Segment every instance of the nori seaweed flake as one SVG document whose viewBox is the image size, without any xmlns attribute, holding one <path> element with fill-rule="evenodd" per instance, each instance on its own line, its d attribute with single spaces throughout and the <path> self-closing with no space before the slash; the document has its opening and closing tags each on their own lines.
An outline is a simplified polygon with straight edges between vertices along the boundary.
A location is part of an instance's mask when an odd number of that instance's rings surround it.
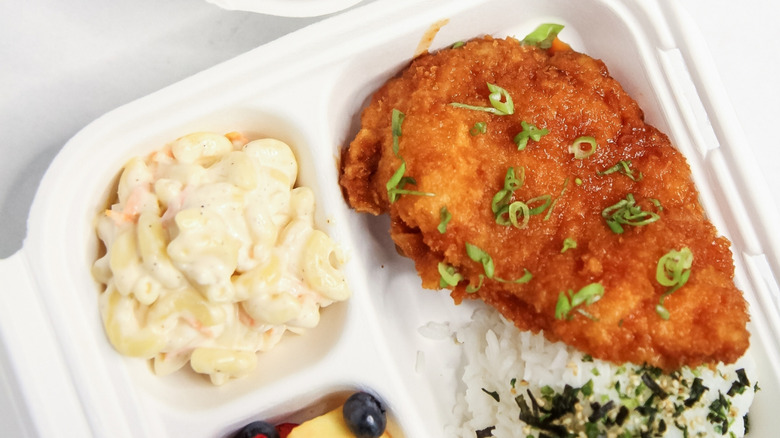
<svg viewBox="0 0 780 438">
<path fill-rule="evenodd" d="M 732 397 L 736 394 L 743 394 L 746 389 L 750 386 L 750 382 L 747 377 L 744 369 L 736 370 L 737 380 L 733 382 L 727 394 Z"/>
<path fill-rule="evenodd" d="M 719 391 L 718 399 L 714 400 L 709 407 L 710 412 L 707 416 L 707 420 L 711 422 L 714 426 L 715 431 L 725 435 L 729 427 L 728 415 L 731 405 L 729 400 Z"/>
<path fill-rule="evenodd" d="M 483 392 L 484 392 L 492 397 L 496 402 L 500 402 L 500 398 L 499 394 L 495 391 L 489 391 L 484 388 L 481 388 Z"/>
<path fill-rule="evenodd" d="M 476 431 L 476 438 L 484 438 L 491 437 L 493 436 L 492 432 L 495 428 L 495 426 L 490 426 L 486 428 L 481 430 Z"/>
<path fill-rule="evenodd" d="M 595 423 L 604 418 L 615 406 L 615 402 L 611 400 L 603 405 L 597 402 L 591 403 L 592 414 L 588 418 L 588 422 Z"/>
<path fill-rule="evenodd" d="M 703 379 L 696 377 L 692 384 L 689 396 L 684 403 L 686 407 L 691 407 L 698 402 L 701 398 L 704 392 L 708 390 L 709 388 L 703 385 Z"/>
<path fill-rule="evenodd" d="M 660 385 L 653 379 L 647 371 L 642 374 L 642 380 L 644 384 L 649 388 L 654 395 L 662 399 L 662 400 L 668 397 L 668 393 L 662 389 Z"/>
</svg>

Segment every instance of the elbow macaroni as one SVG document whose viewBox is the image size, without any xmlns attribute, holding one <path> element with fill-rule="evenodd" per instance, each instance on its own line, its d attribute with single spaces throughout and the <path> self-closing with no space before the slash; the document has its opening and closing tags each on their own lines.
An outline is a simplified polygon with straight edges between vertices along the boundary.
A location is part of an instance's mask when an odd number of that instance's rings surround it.
<svg viewBox="0 0 780 438">
<path fill-rule="evenodd" d="M 107 253 L 93 264 L 93 276 L 106 287 L 98 300 L 108 340 L 120 354 L 153 360 L 154 373 L 162 375 L 174 372 L 189 362 L 193 371 L 209 375 L 214 385 L 250 373 L 257 364 L 256 353 L 273 347 L 287 330 L 300 333 L 317 325 L 321 308 L 351 296 L 341 269 L 344 259 L 336 243 L 322 231 L 313 229 L 314 195 L 308 187 L 293 187 L 298 173 L 296 159 L 287 144 L 271 138 L 247 142 L 238 134 L 195 133 L 179 139 L 145 159 L 135 158 L 127 163 L 119 180 L 116 203 L 98 217 L 96 227 Z"/>
</svg>

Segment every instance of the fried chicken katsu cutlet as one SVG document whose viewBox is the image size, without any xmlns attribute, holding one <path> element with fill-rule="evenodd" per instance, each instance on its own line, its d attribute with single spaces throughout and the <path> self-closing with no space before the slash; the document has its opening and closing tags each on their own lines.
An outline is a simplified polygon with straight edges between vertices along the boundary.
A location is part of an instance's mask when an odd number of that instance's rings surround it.
<svg viewBox="0 0 780 438">
<path fill-rule="evenodd" d="M 645 363 L 668 370 L 720 361 L 731 363 L 743 355 L 749 344 L 747 305 L 734 283 L 730 244 L 705 217 L 686 160 L 660 131 L 644 122 L 642 110 L 611 76 L 603 63 L 584 54 L 507 39 L 483 38 L 414 59 L 408 67 L 377 91 L 362 114 L 360 132 L 343 153 L 340 183 L 350 206 L 360 212 L 391 215 L 391 236 L 401 253 L 412 259 L 426 289 L 450 288 L 455 302 L 478 298 L 493 306 L 522 330 L 542 331 L 550 341 L 562 341 L 592 356 L 618 363 Z"/>
</svg>

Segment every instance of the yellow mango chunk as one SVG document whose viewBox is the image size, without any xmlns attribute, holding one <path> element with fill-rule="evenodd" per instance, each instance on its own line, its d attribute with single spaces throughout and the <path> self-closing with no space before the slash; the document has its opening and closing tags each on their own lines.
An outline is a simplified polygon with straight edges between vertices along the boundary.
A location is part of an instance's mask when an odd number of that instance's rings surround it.
<svg viewBox="0 0 780 438">
<path fill-rule="evenodd" d="M 287 437 L 290 438 L 310 438 L 317 437 L 340 438 L 355 438 L 347 425 L 343 417 L 343 407 L 340 406 L 332 411 L 307 421 L 294 428 Z M 379 438 L 393 438 L 386 430 Z"/>
</svg>

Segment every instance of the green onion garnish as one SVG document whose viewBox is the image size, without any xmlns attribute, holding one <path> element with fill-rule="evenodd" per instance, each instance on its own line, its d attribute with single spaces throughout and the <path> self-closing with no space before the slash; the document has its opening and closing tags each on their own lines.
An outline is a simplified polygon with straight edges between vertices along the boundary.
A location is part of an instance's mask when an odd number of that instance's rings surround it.
<svg viewBox="0 0 780 438">
<path fill-rule="evenodd" d="M 564 27 L 564 25 L 549 23 L 539 25 L 534 31 L 532 31 L 520 42 L 525 45 L 535 45 L 542 49 L 547 49 L 551 47 L 553 41 Z"/>
<path fill-rule="evenodd" d="M 404 189 L 406 184 L 416 185 L 416 181 L 412 177 L 404 176 L 406 168 L 406 163 L 402 159 L 402 163 L 386 184 L 386 187 L 390 203 L 394 203 L 401 194 L 424 196 L 435 196 L 435 193 L 408 190 Z"/>
<path fill-rule="evenodd" d="M 587 397 L 593 394 L 593 388 L 594 384 L 591 378 L 581 389 L 582 393 Z M 603 417 L 603 415 L 602 414 L 599 418 Z"/>
<path fill-rule="evenodd" d="M 552 200 L 550 195 L 543 195 L 531 199 L 525 202 L 519 201 L 512 202 L 510 205 L 504 205 L 495 212 L 496 223 L 505 226 L 512 225 L 519 229 L 523 229 L 527 227 L 530 216 L 537 215 L 543 212 L 546 208 L 552 204 Z M 532 208 L 529 205 L 543 201 L 540 205 Z M 522 218 L 522 223 L 520 223 L 518 218 Z M 508 219 L 503 218 L 506 213 Z"/>
<path fill-rule="evenodd" d="M 456 41 L 451 47 L 452 49 L 456 49 L 461 47 L 465 45 L 465 42 L 463 41 Z"/>
<path fill-rule="evenodd" d="M 648 199 L 658 210 L 659 211 L 663 211 L 663 207 L 658 199 L 654 198 L 648 198 Z"/>
<path fill-rule="evenodd" d="M 577 247 L 577 243 L 574 239 L 566 237 L 563 242 L 563 246 L 560 252 L 563 253 L 570 249 L 578 248 Z"/>
<path fill-rule="evenodd" d="M 504 89 L 494 84 L 487 83 L 487 86 L 490 92 L 489 99 L 492 106 L 490 107 L 477 106 L 454 102 L 449 105 L 460 108 L 461 108 L 487 112 L 498 115 L 509 115 L 514 113 L 514 107 L 512 99 L 508 92 Z"/>
<path fill-rule="evenodd" d="M 643 175 L 641 171 L 634 175 L 634 169 L 631 169 L 631 160 L 621 160 L 616 164 L 609 168 L 599 172 L 597 172 L 597 175 L 602 176 L 617 172 L 624 175 L 628 177 L 632 180 L 636 182 L 643 180 Z"/>
<path fill-rule="evenodd" d="M 660 285 L 670 288 L 662 294 L 656 307 L 657 312 L 661 318 L 667 320 L 670 316 L 668 311 L 664 306 L 664 301 L 666 297 L 687 283 L 690 276 L 690 269 L 692 265 L 693 255 L 689 248 L 685 247 L 678 251 L 672 250 L 660 258 L 657 265 L 656 279 Z"/>
<path fill-rule="evenodd" d="M 479 277 L 479 283 L 475 286 L 474 286 L 470 283 L 466 288 L 466 292 L 470 294 L 473 293 L 477 292 L 482 287 L 484 280 L 484 275 L 480 274 Z"/>
<path fill-rule="evenodd" d="M 502 283 L 507 283 L 524 284 L 530 282 L 530 281 L 533 277 L 532 273 L 526 269 L 524 267 L 524 272 L 523 276 L 517 279 L 513 280 L 506 280 L 496 277 L 495 280 Z"/>
<path fill-rule="evenodd" d="M 568 315 L 571 310 L 571 305 L 569 300 L 565 292 L 560 292 L 558 300 L 556 305 L 555 314 L 555 318 L 559 320 L 563 320 L 563 319 L 568 317 Z M 571 293 L 571 290 L 568 291 Z"/>
<path fill-rule="evenodd" d="M 519 229 L 523 229 L 528 226 L 528 222 L 530 218 L 530 210 L 527 204 L 520 201 L 516 201 L 507 206 L 507 211 L 511 225 Z M 518 216 L 522 218 L 522 223 L 518 221 Z M 501 216 L 499 215 L 497 218 L 497 222 Z"/>
<path fill-rule="evenodd" d="M 406 184 L 416 185 L 416 181 L 412 177 L 404 176 L 406 169 L 406 164 L 399 152 L 399 142 L 402 135 L 402 124 L 405 118 L 405 114 L 396 109 L 392 109 L 392 120 L 391 125 L 393 141 L 393 150 L 395 155 L 401 160 L 401 164 L 386 184 L 389 202 L 393 203 L 399 198 L 397 197 L 403 194 L 425 196 L 436 196 L 432 193 L 408 190 L 404 189 Z"/>
<path fill-rule="evenodd" d="M 394 173 L 391 177 L 386 184 L 386 188 L 388 192 L 388 196 L 391 203 L 395 202 L 398 195 L 395 191 L 401 183 L 404 174 L 406 169 L 406 164 L 403 160 L 398 169 Z"/>
<path fill-rule="evenodd" d="M 598 146 L 594 137 L 586 136 L 581 136 L 574 140 L 572 144 L 569 148 L 569 152 L 574 154 L 574 159 L 583 159 L 588 157 L 593 154 L 597 150 Z"/>
<path fill-rule="evenodd" d="M 438 271 L 440 274 L 440 280 L 439 284 L 440 288 L 445 288 L 449 286 L 455 287 L 463 278 L 462 275 L 457 272 L 454 267 L 448 265 L 442 262 L 438 262 Z"/>
<path fill-rule="evenodd" d="M 575 177 L 575 183 L 577 186 L 581 186 L 583 183 L 582 178 L 581 180 L 578 176 L 576 179 Z"/>
<path fill-rule="evenodd" d="M 525 202 L 529 205 L 529 206 L 540 201 L 544 201 L 539 205 L 530 209 L 529 214 L 532 215 L 537 215 L 542 213 L 547 207 L 551 205 L 552 199 L 550 195 L 542 195 L 537 197 L 532 198 Z"/>
<path fill-rule="evenodd" d="M 504 188 L 496 193 L 493 198 L 491 204 L 491 210 L 493 211 L 497 224 L 507 226 L 512 225 L 519 229 L 526 228 L 529 220 L 531 216 L 541 214 L 545 209 L 550 208 L 544 220 L 549 219 L 550 213 L 558 199 L 564 193 L 568 181 L 568 177 L 564 182 L 562 190 L 559 196 L 554 201 L 550 195 L 543 195 L 532 198 L 525 202 L 517 201 L 509 203 L 515 191 L 523 185 L 525 177 L 524 168 L 521 167 L 520 179 L 515 176 L 514 168 L 510 167 L 507 171 L 504 182 Z"/>
<path fill-rule="evenodd" d="M 492 279 L 494 275 L 494 264 L 491 256 L 487 253 L 478 247 L 467 242 L 465 244 L 467 254 L 470 259 L 483 265 L 484 273 L 487 278 Z"/>
<path fill-rule="evenodd" d="M 447 226 L 452 217 L 451 213 L 448 211 L 446 206 L 442 206 L 440 210 L 440 222 L 437 229 L 442 235 L 446 232 Z"/>
<path fill-rule="evenodd" d="M 392 109 L 392 128 L 393 150 L 395 155 L 400 158 L 399 151 L 399 141 L 402 134 L 402 129 L 401 127 L 405 117 L 405 114 L 400 111 L 396 109 Z"/>
<path fill-rule="evenodd" d="M 655 213 L 642 210 L 640 206 L 637 205 L 633 196 L 630 192 L 626 198 L 611 206 L 606 208 L 602 211 L 602 217 L 605 218 L 607 224 L 612 231 L 617 234 L 622 234 L 624 231 L 622 225 L 640 226 L 647 225 L 660 219 L 659 215 Z"/>
<path fill-rule="evenodd" d="M 494 196 L 491 203 L 491 208 L 497 219 L 500 211 L 509 205 L 509 203 L 514 191 L 521 187 L 524 183 L 525 175 L 524 168 L 520 167 L 520 178 L 517 178 L 513 167 L 509 167 L 505 176 L 503 189 L 497 192 Z"/>
<path fill-rule="evenodd" d="M 546 221 L 550 219 L 553 210 L 558 201 L 562 196 L 566 190 L 569 179 L 568 177 L 567 177 L 564 182 L 561 191 L 558 196 L 552 202 L 546 215 L 545 216 L 544 220 Z"/>
<path fill-rule="evenodd" d="M 514 191 L 520 188 L 524 184 L 525 178 L 525 172 L 524 167 L 520 167 L 520 176 L 518 179 L 516 176 L 513 168 L 511 166 L 507 171 L 504 182 L 504 189 L 510 191 Z"/>
<path fill-rule="evenodd" d="M 575 307 L 583 303 L 587 303 L 589 305 L 594 303 L 600 299 L 603 296 L 604 290 L 603 286 L 599 283 L 592 283 L 587 285 L 581 289 L 577 293 L 572 296 L 571 303 L 572 307 Z"/>
<path fill-rule="evenodd" d="M 604 287 L 599 283 L 592 283 L 580 289 L 576 294 L 571 289 L 567 292 L 560 292 L 555 311 L 555 318 L 560 320 L 567 319 L 571 319 L 570 312 L 576 307 L 583 304 L 590 305 L 598 301 L 604 295 Z M 582 314 L 591 319 L 595 319 L 591 315 L 581 309 L 577 309 Z"/>
<path fill-rule="evenodd" d="M 524 269 L 524 273 L 522 277 L 514 280 L 507 280 L 496 277 L 494 278 L 495 269 L 493 260 L 491 256 L 480 248 L 467 242 L 465 243 L 467 255 L 470 259 L 483 265 L 484 273 L 485 277 L 504 283 L 512 283 L 521 284 L 528 283 L 533 277 L 532 273 L 526 269 Z M 473 288 L 469 285 L 466 289 L 467 293 L 472 293 L 481 288 L 483 281 L 483 276 L 480 274 L 480 284 L 475 288 Z"/>
<path fill-rule="evenodd" d="M 535 126 L 524 121 L 521 121 L 521 125 L 523 130 L 517 134 L 514 138 L 514 143 L 518 146 L 518 150 L 524 150 L 526 147 L 529 139 L 533 140 L 537 142 L 541 139 L 541 137 L 549 133 L 549 130 L 545 129 L 540 129 Z"/>
<path fill-rule="evenodd" d="M 470 130 L 470 135 L 474 136 L 485 133 L 486 131 L 486 123 L 484 122 L 476 122 Z"/>
</svg>

